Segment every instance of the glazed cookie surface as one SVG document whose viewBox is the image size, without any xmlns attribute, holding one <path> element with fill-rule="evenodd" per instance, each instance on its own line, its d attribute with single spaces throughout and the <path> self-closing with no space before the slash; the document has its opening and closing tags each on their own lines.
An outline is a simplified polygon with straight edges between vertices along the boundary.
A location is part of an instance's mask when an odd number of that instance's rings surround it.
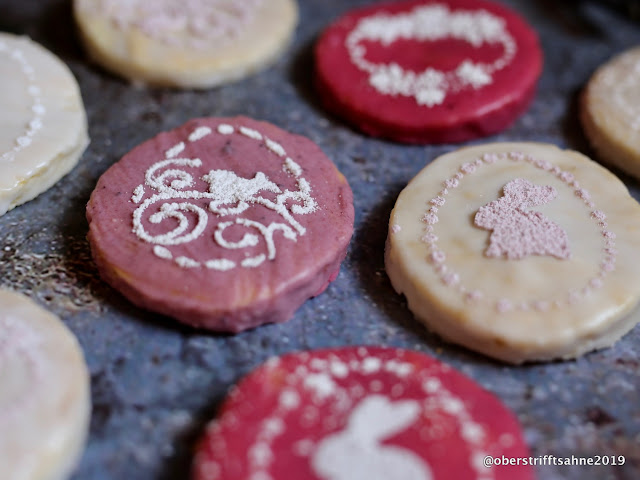
<svg viewBox="0 0 640 480">
<path fill-rule="evenodd" d="M 76 80 L 65 64 L 52 53 L 27 38 L 0 32 L 0 74 L 2 78 L 2 87 L 0 91 L 0 162 L 0 216 L 15 207 L 32 199 L 48 189 L 74 167 L 88 144 L 87 125 L 83 103 Z"/>
<path fill-rule="evenodd" d="M 74 0 L 74 13 L 85 47 L 92 58 L 107 69 L 136 83 L 187 88 L 208 88 L 239 79 L 265 67 L 277 59 L 289 43 L 297 23 L 298 11 L 296 0 L 158 0 L 150 2 L 145 0 Z"/>
<path fill-rule="evenodd" d="M 545 144 L 523 143 L 497 143 L 462 149 L 436 159 L 418 174 L 400 194 L 390 219 L 386 253 L 386 270 L 396 291 L 406 296 L 409 307 L 419 320 L 446 339 L 490 356 L 512 363 L 574 357 L 592 350 L 609 346 L 633 327 L 637 320 L 630 313 L 640 298 L 640 276 L 635 261 L 640 244 L 640 207 L 615 176 L 583 155 Z"/>
<path fill-rule="evenodd" d="M 535 32 L 515 13 L 499 4 L 483 0 L 407 0 L 398 2 L 378 4 L 350 11 L 326 29 L 317 44 L 315 54 L 317 88 L 326 107 L 366 133 L 402 142 L 417 143 L 457 142 L 498 132 L 511 124 L 526 108 L 532 99 L 542 67 L 542 55 Z"/>
<path fill-rule="evenodd" d="M 581 121 L 588 139 L 602 160 L 640 179 L 640 47 L 636 47 L 618 55 L 599 68 L 589 81 L 582 95 L 581 104 Z"/>
<path fill-rule="evenodd" d="M 391 479 L 430 480 L 463 479 L 472 480 L 532 480 L 534 476 L 531 466 L 503 466 L 485 467 L 483 461 L 487 456 L 530 457 L 517 420 L 497 398 L 457 371 L 421 353 L 390 348 L 368 347 L 349 347 L 338 349 L 296 353 L 269 360 L 246 377 L 230 392 L 216 420 L 210 423 L 196 450 L 193 472 L 193 480 L 267 479 L 294 478 L 301 480 L 387 480 Z"/>
<path fill-rule="evenodd" d="M 208 118 L 193 120 L 170 132 L 163 133 L 135 148 L 101 177 L 87 207 L 92 253 L 104 279 L 138 305 L 176 318 L 190 325 L 218 330 L 235 332 L 269 322 L 279 322 L 288 319 L 305 300 L 320 293 L 337 274 L 353 231 L 354 214 L 352 193 L 346 180 L 317 146 L 308 139 L 288 133 L 270 124 L 243 117 L 230 118 Z"/>
<path fill-rule="evenodd" d="M 0 291 L 0 433 L 0 470 L 2 477 L 12 480 L 62 480 L 68 478 L 81 455 L 89 427 L 90 409 L 89 374 L 81 351 L 76 339 L 58 318 L 44 310 L 26 297 L 12 292 Z"/>
</svg>

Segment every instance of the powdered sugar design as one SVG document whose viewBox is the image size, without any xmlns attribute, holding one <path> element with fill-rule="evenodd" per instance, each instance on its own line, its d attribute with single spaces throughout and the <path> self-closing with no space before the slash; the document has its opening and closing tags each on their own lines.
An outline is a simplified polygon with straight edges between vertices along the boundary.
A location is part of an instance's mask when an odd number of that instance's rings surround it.
<svg viewBox="0 0 640 480">
<path fill-rule="evenodd" d="M 311 460 L 313 469 L 321 478 L 329 480 L 351 480 L 355 479 L 386 480 L 390 478 L 402 478 L 414 480 L 431 480 L 433 476 L 429 465 L 411 450 L 381 443 L 386 439 L 406 430 L 419 419 L 421 407 L 417 401 L 409 400 L 393 402 L 381 395 L 371 395 L 363 399 L 351 413 L 344 429 L 326 437 L 319 443 Z"/>
<path fill-rule="evenodd" d="M 420 457 L 420 451 L 394 445 L 386 440 L 411 428 L 424 417 L 442 421 L 445 415 L 456 422 L 469 455 L 468 461 L 476 480 L 492 480 L 495 476 L 480 463 L 474 462 L 474 458 L 482 458 L 487 454 L 482 444 L 486 434 L 484 428 L 474 420 L 465 403 L 446 388 L 437 377 L 446 367 L 438 366 L 428 369 L 416 369 L 413 363 L 404 362 L 402 358 L 382 359 L 369 354 L 367 348 L 359 348 L 357 357 L 345 362 L 331 355 L 326 358 L 311 357 L 306 359 L 298 357 L 303 363 L 293 371 L 287 372 L 280 395 L 272 414 L 262 422 L 253 442 L 247 449 L 248 479 L 272 479 L 271 467 L 279 458 L 273 448 L 274 444 L 286 431 L 286 424 L 290 422 L 295 429 L 296 415 L 307 429 L 316 424 L 330 425 L 333 416 L 348 411 L 348 422 L 340 429 L 328 427 L 333 432 L 320 439 L 301 438 L 291 445 L 291 453 L 308 459 L 312 472 L 323 480 L 387 480 L 391 478 L 405 478 L 413 480 L 432 480 L 433 474 L 429 464 Z M 372 383 L 366 380 L 383 371 L 398 379 L 396 387 L 406 384 L 407 375 L 424 386 L 424 400 L 408 399 L 392 399 L 384 393 L 374 392 L 366 387 Z M 348 375 L 364 376 L 354 388 L 353 382 L 342 383 Z M 310 393 L 315 401 L 302 403 L 301 396 Z M 264 368 L 279 369 L 279 362 L 266 363 Z M 224 416 L 209 428 L 220 428 L 225 421 Z M 326 408 L 333 414 L 320 415 L 319 407 Z M 218 438 L 220 448 L 225 448 L 224 438 Z M 275 423 L 279 428 L 271 428 Z M 206 477 L 211 480 L 217 477 Z"/>
<path fill-rule="evenodd" d="M 147 35 L 168 45 L 178 45 L 198 49 L 217 47 L 241 36 L 256 17 L 257 11 L 265 0 L 151 0 L 91 0 L 82 4 L 88 12 L 105 16 L 109 19 L 120 29 L 125 31 L 135 28 Z"/>
<path fill-rule="evenodd" d="M 420 106 L 432 107 L 443 103 L 448 94 L 465 89 L 472 89 L 476 90 L 493 83 L 493 75 L 511 63 L 517 51 L 516 42 L 505 27 L 505 20 L 484 10 L 450 10 L 447 5 L 437 3 L 416 7 L 410 12 L 395 14 L 380 13 L 361 19 L 346 38 L 346 46 L 353 64 L 359 69 L 369 74 L 369 84 L 383 95 L 413 97 Z M 449 38 L 464 41 L 477 48 L 486 45 L 501 45 L 504 49 L 502 55 L 492 63 L 477 63 L 470 59 L 463 59 L 453 71 L 446 72 L 430 67 L 421 72 L 406 70 L 396 63 L 384 64 L 373 63 L 366 58 L 366 48 L 361 44 L 365 41 L 377 41 L 387 46 L 400 39 L 408 39 L 422 42 L 442 40 Z"/>
<path fill-rule="evenodd" d="M 20 48 L 13 48 L 6 43 L 0 40 L 0 61 L 4 62 L 5 57 L 10 63 L 15 62 L 26 80 L 26 90 L 31 99 L 31 104 L 30 108 L 31 116 L 28 122 L 25 124 L 24 129 L 14 141 L 11 149 L 5 152 L 0 152 L 0 163 L 15 161 L 16 154 L 31 145 L 35 136 L 43 127 L 43 119 L 46 112 L 42 97 L 42 90 L 36 78 L 36 71 Z"/>
<path fill-rule="evenodd" d="M 202 167 L 202 160 L 198 158 L 175 158 L 188 148 L 183 141 L 165 151 L 165 159 L 154 163 L 145 173 L 145 183 L 136 187 L 131 198 L 134 203 L 140 203 L 133 215 L 133 231 L 137 237 L 153 245 L 153 253 L 160 258 L 173 261 L 181 268 L 205 268 L 224 272 L 238 267 L 255 269 L 266 261 L 275 259 L 277 254 L 275 235 L 279 234 L 285 239 L 296 242 L 298 237 L 306 235 L 306 230 L 295 217 L 309 214 L 317 210 L 317 203 L 311 195 L 311 186 L 302 175 L 303 171 L 287 154 L 283 146 L 255 130 L 242 126 L 236 127 L 220 123 L 215 132 L 207 127 L 198 127 L 187 137 L 190 143 L 198 142 L 213 134 L 224 135 L 238 134 L 263 143 L 274 156 L 282 162 L 283 168 L 295 178 L 298 190 L 284 190 L 269 179 L 264 172 L 257 172 L 253 178 L 244 178 L 229 170 L 211 170 L 200 178 L 209 186 L 206 191 L 193 190 L 195 179 L 188 169 Z M 227 221 L 219 222 L 214 233 L 214 241 L 224 249 L 235 250 L 256 247 L 262 238 L 267 252 L 245 257 L 239 264 L 227 258 L 217 258 L 200 261 L 184 256 L 175 256 L 168 247 L 192 242 L 203 234 L 208 223 L 210 212 L 218 218 L 237 217 Z M 266 224 L 240 216 L 256 204 L 278 213 L 283 221 Z M 150 235 L 144 227 L 144 218 L 154 225 L 171 219 L 178 224 L 174 229 L 164 234 Z M 229 241 L 225 236 L 226 229 L 234 226 L 248 230 L 239 241 Z M 147 210 L 154 205 L 159 205 L 156 212 L 145 217 Z M 146 192 L 145 185 L 155 193 L 143 201 Z M 262 195 L 265 191 L 276 195 L 274 200 Z M 189 215 L 197 218 L 196 225 L 190 225 Z M 201 204 L 201 200 L 209 202 L 205 208 Z"/>
<path fill-rule="evenodd" d="M 597 208 L 588 191 L 581 187 L 574 175 L 543 159 L 538 159 L 520 152 L 511 152 L 507 154 L 487 153 L 471 162 L 463 164 L 453 176 L 443 181 L 443 188 L 434 198 L 427 202 L 430 206 L 421 220 L 426 224 L 421 241 L 427 245 L 428 250 L 427 259 L 443 284 L 457 291 L 468 302 L 493 304 L 497 313 L 506 313 L 514 311 L 534 311 L 545 312 L 552 308 L 565 308 L 577 303 L 602 286 L 609 273 L 615 270 L 617 251 L 615 242 L 616 236 L 608 227 L 606 214 Z M 584 284 L 566 292 L 561 292 L 552 298 L 536 298 L 517 302 L 508 298 L 493 298 L 479 289 L 469 289 L 463 282 L 460 276 L 447 262 L 447 256 L 438 244 L 437 225 L 439 221 L 439 209 L 445 205 L 447 196 L 458 187 L 465 178 L 483 168 L 503 161 L 524 162 L 555 177 L 572 190 L 575 196 L 581 200 L 588 212 L 588 218 L 593 221 L 602 238 L 603 245 L 596 275 L 587 279 Z M 565 230 L 547 219 L 541 217 L 534 221 L 535 228 L 525 221 L 525 237 L 540 237 L 534 241 L 517 241 L 515 237 L 523 232 L 509 231 L 506 235 L 501 235 L 496 247 L 488 246 L 487 255 L 505 256 L 509 259 L 516 259 L 539 252 L 546 255 L 551 254 L 563 259 L 571 257 Z M 508 199 L 502 201 L 513 206 L 531 201 L 535 203 L 555 197 L 551 191 L 538 187 L 522 179 L 514 179 L 507 191 L 508 197 L 513 193 L 518 200 L 512 202 Z M 500 203 L 501 199 L 480 208 L 476 216 L 482 227 L 494 224 L 519 228 L 519 221 L 513 222 L 507 218 L 499 220 L 490 211 L 482 210 Z M 525 200 L 527 189 L 533 189 L 531 200 Z M 550 241 L 546 236 L 555 234 L 560 237 Z"/>
<path fill-rule="evenodd" d="M 480 208 L 474 218 L 474 225 L 492 231 L 489 241 L 489 245 L 485 252 L 488 257 L 505 257 L 510 260 L 523 258 L 530 255 L 549 255 L 562 259 L 568 259 L 571 255 L 567 233 L 560 226 L 537 211 L 528 210 L 528 208 L 546 204 L 556 198 L 558 192 L 551 186 L 537 186 L 524 179 L 518 178 L 506 184 L 503 190 L 503 197 Z"/>
</svg>

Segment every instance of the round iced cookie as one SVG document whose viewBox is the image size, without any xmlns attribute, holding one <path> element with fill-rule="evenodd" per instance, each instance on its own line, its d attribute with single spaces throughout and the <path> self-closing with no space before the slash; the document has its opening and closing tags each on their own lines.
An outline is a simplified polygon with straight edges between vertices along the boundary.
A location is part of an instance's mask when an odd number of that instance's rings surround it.
<svg viewBox="0 0 640 480">
<path fill-rule="evenodd" d="M 419 320 L 446 339 L 495 358 L 514 363 L 574 357 L 589 351 L 611 345 L 634 326 L 637 320 L 630 313 L 640 298 L 640 275 L 635 260 L 640 244 L 640 207 L 620 180 L 602 167 L 581 154 L 545 144 L 525 143 L 497 143 L 462 149 L 438 158 L 422 170 L 400 194 L 390 219 L 386 253 L 386 270 L 396 291 L 406 296 L 409 307 Z"/>
<path fill-rule="evenodd" d="M 205 89 L 242 78 L 273 63 L 287 47 L 294 32 L 298 17 L 298 8 L 295 0 L 74 0 L 74 14 L 83 41 L 90 56 L 105 68 L 136 83 L 184 88 Z"/>
<path fill-rule="evenodd" d="M 297 353 L 271 359 L 244 378 L 229 394 L 216 419 L 210 423 L 196 449 L 192 480 L 270 479 L 293 478 L 301 480 L 446 480 L 450 479 L 483 480 L 534 480 L 531 466 L 489 466 L 486 457 L 530 457 L 516 418 L 497 398 L 460 373 L 424 354 L 407 350 L 376 347 L 348 347 L 339 349 Z"/>
<path fill-rule="evenodd" d="M 535 32 L 515 13 L 499 4 L 483 0 L 411 0 L 370 6 L 350 11 L 325 30 L 317 44 L 315 54 L 317 88 L 326 107 L 367 134 L 410 143 L 458 142 L 495 133 L 507 127 L 526 109 L 532 98 L 542 66 L 542 55 Z"/>
<path fill-rule="evenodd" d="M 581 121 L 587 137 L 601 159 L 611 165 L 621 169 L 640 179 L 640 47 L 635 47 L 615 57 L 597 70 L 588 83 L 581 97 Z"/>
<path fill-rule="evenodd" d="M 0 216 L 15 207 L 32 199 L 49 188 L 75 166 L 88 143 L 86 115 L 77 82 L 65 64 L 52 53 L 27 38 L 0 32 L 0 76 L 2 80 L 0 97 Z"/>
<path fill-rule="evenodd" d="M 0 433 L 0 470 L 2 477 L 12 480 L 62 480 L 69 477 L 81 455 L 88 432 L 91 406 L 90 399 L 89 374 L 81 350 L 75 337 L 57 317 L 38 306 L 26 297 L 19 294 L 0 290 Z"/>
<path fill-rule="evenodd" d="M 288 319 L 305 300 L 320 293 L 337 275 L 353 231 L 354 210 L 352 193 L 346 180 L 317 146 L 306 138 L 288 133 L 270 124 L 243 117 L 195 119 L 172 131 L 161 134 L 132 150 L 101 177 L 87 207 L 91 248 L 102 277 L 137 305 L 174 317 L 190 325 L 222 331 L 236 332 L 268 322 L 280 322 Z"/>
</svg>

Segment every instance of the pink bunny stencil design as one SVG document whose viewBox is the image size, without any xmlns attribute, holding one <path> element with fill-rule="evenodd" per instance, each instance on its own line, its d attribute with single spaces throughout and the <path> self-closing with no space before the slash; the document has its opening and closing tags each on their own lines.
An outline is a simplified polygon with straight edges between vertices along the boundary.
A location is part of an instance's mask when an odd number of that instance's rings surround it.
<svg viewBox="0 0 640 480">
<path fill-rule="evenodd" d="M 558 193 L 552 186 L 538 186 L 520 177 L 504 185 L 502 197 L 480 208 L 475 215 L 474 224 L 483 229 L 492 230 L 489 241 L 489 245 L 485 252 L 486 257 L 501 257 L 506 256 L 507 259 L 521 259 L 530 255 L 553 256 L 559 259 L 568 259 L 571 255 L 567 233 L 564 229 L 541 213 L 527 208 L 546 204 L 555 199 Z"/>
<path fill-rule="evenodd" d="M 432 480 L 431 468 L 417 455 L 408 449 L 381 443 L 386 439 L 410 427 L 420 416 L 420 405 L 415 401 L 408 400 L 393 402 L 381 395 L 372 395 L 362 400 L 352 412 L 344 429 L 326 437 L 319 443 L 312 460 L 313 470 L 324 480 Z"/>
</svg>

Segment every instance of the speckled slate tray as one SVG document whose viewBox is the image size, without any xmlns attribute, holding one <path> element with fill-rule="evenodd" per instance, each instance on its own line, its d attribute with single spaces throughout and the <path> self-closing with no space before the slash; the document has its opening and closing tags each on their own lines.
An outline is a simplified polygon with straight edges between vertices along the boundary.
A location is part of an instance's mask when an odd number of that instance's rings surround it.
<svg viewBox="0 0 640 480">
<path fill-rule="evenodd" d="M 271 356 L 295 350 L 354 344 L 372 344 L 406 347 L 430 353 L 462 370 L 493 392 L 517 413 L 534 454 L 560 456 L 625 455 L 627 460 L 623 467 L 542 467 L 537 470 L 541 479 L 639 479 L 640 471 L 640 328 L 635 329 L 613 348 L 574 361 L 510 368 L 445 343 L 415 323 L 402 298 L 394 293 L 384 272 L 383 251 L 389 213 L 400 190 L 430 160 L 457 147 L 453 145 L 418 147 L 398 145 L 361 136 L 321 110 L 312 89 L 312 43 L 325 25 L 347 9 L 372 2 L 364 0 L 301 0 L 301 23 L 291 49 L 272 69 L 235 84 L 206 92 L 135 88 L 86 61 L 75 35 L 68 0 L 0 0 L 0 30 L 30 35 L 68 63 L 78 79 L 88 113 L 92 143 L 74 171 L 41 197 L 0 217 L 0 286 L 22 291 L 62 317 L 79 338 L 91 369 L 94 407 L 89 444 L 73 480 L 166 480 L 187 479 L 193 444 L 230 386 L 247 372 Z M 86 243 L 85 205 L 100 174 L 132 147 L 163 130 L 170 129 L 193 117 L 238 114 L 264 119 L 316 141 L 347 177 L 355 193 L 356 233 L 338 280 L 321 296 L 306 303 L 289 323 L 267 326 L 235 336 L 205 334 L 186 329 L 167 319 L 135 308 L 99 280 Z M 544 141 L 590 153 L 576 117 L 577 94 L 595 68 L 610 56 L 640 42 L 640 25 L 598 2 L 506 1 L 539 30 L 545 55 L 545 69 L 534 104 L 509 131 L 482 141 Z M 638 199 L 640 191 L 637 181 L 621 176 Z"/>
</svg>

